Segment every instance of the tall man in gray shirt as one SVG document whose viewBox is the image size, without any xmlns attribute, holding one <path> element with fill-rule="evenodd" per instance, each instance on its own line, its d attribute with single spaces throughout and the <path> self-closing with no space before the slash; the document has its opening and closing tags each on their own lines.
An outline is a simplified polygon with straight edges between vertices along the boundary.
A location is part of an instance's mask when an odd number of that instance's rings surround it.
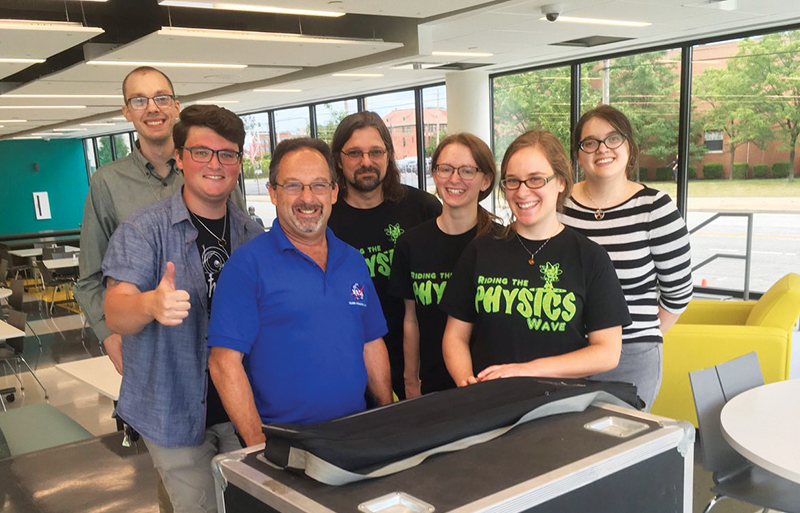
<svg viewBox="0 0 800 513">
<path fill-rule="evenodd" d="M 127 120 L 133 123 L 139 137 L 130 155 L 101 167 L 92 177 L 85 205 L 81 234 L 80 278 L 73 291 L 95 334 L 102 343 L 118 372 L 122 373 L 121 337 L 107 328 L 103 312 L 104 289 L 101 284 L 101 264 L 113 232 L 133 212 L 156 201 L 173 195 L 183 184 L 183 175 L 175 165 L 175 150 L 172 136 L 173 128 L 180 111 L 180 105 L 175 95 L 172 83 L 164 73 L 152 67 L 139 67 L 130 72 L 122 84 L 124 101 L 122 112 Z M 243 197 L 237 186 L 231 197 L 239 208 L 245 209 Z"/>
</svg>

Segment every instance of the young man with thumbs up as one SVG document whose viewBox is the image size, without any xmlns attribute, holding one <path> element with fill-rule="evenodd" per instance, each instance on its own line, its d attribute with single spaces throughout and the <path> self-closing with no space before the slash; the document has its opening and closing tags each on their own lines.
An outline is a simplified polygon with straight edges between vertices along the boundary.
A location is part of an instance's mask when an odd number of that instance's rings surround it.
<svg viewBox="0 0 800 513">
<path fill-rule="evenodd" d="M 139 210 L 120 225 L 112 237 L 102 267 L 105 286 L 105 315 L 108 328 L 123 336 L 123 379 L 116 413 L 141 434 L 160 474 L 176 512 L 217 512 L 214 485 L 210 464 L 216 454 L 238 449 L 240 444 L 208 374 L 207 325 L 212 298 L 220 272 L 232 251 L 262 232 L 262 228 L 231 202 L 230 193 L 237 186 L 245 133 L 242 121 L 229 110 L 210 105 L 196 105 L 183 110 L 173 132 L 177 167 L 183 171 L 185 185 L 175 195 Z"/>
</svg>

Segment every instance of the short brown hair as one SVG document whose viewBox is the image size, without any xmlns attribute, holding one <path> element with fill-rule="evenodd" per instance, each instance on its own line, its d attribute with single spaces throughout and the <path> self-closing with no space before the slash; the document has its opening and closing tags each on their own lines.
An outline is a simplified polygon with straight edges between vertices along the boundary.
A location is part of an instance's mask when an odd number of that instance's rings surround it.
<svg viewBox="0 0 800 513">
<path fill-rule="evenodd" d="M 334 168 L 334 164 L 330 149 L 326 142 L 320 139 L 308 138 L 296 138 L 292 139 L 285 139 L 278 144 L 272 154 L 269 169 L 269 181 L 273 188 L 278 179 L 279 166 L 282 159 L 290 153 L 303 149 L 308 149 L 316 151 L 322 155 L 329 167 L 331 182 L 335 184 L 337 180 L 336 172 Z"/>
<path fill-rule="evenodd" d="M 190 129 L 195 126 L 209 128 L 227 140 L 237 144 L 240 152 L 244 148 L 245 130 L 242 120 L 234 113 L 227 109 L 214 105 L 193 105 L 181 111 L 179 121 L 173 129 L 173 141 L 176 149 L 181 150 L 184 146 Z"/>
<path fill-rule="evenodd" d="M 569 159 L 560 141 L 551 132 L 531 130 L 516 138 L 507 149 L 501 165 L 501 180 L 505 179 L 511 157 L 517 152 L 526 148 L 537 148 L 541 150 L 556 175 L 564 185 L 564 189 L 559 195 L 557 201 L 557 210 L 561 211 L 564 203 L 571 193 L 574 181 L 573 174 Z"/>
<path fill-rule="evenodd" d="M 369 111 L 362 111 L 345 117 L 339 124 L 334 133 L 331 146 L 332 153 L 335 157 L 334 162 L 340 188 L 340 192 L 346 199 L 347 193 L 347 183 L 340 165 L 340 155 L 344 146 L 356 130 L 371 127 L 377 130 L 386 148 L 388 161 L 387 170 L 382 186 L 384 200 L 396 202 L 403 198 L 405 191 L 400 178 L 400 172 L 395 162 L 394 151 L 391 134 L 379 115 Z"/>
<path fill-rule="evenodd" d="M 439 143 L 434 152 L 431 161 L 432 169 L 435 169 L 442 152 L 448 145 L 459 144 L 468 148 L 477 166 L 483 174 L 490 178 L 490 186 L 484 191 L 480 192 L 478 199 L 480 201 L 489 196 L 493 191 L 497 174 L 494 156 L 486 143 L 475 135 L 466 132 L 449 135 Z M 478 225 L 476 237 L 484 235 L 492 231 L 493 222 L 500 223 L 500 218 L 478 205 Z"/>
<path fill-rule="evenodd" d="M 619 110 L 609 105 L 601 105 L 589 111 L 588 111 L 581 116 L 572 134 L 572 147 L 571 149 L 573 162 L 577 163 L 579 154 L 582 131 L 585 124 L 591 119 L 596 117 L 602 119 L 607 122 L 620 134 L 625 137 L 629 148 L 630 158 L 626 168 L 627 178 L 635 177 L 639 168 L 639 148 L 634 136 L 632 126 L 628 118 Z"/>
<path fill-rule="evenodd" d="M 149 66 L 140 66 L 128 73 L 124 79 L 122 84 L 123 98 L 126 103 L 128 99 L 127 94 L 127 83 L 130 77 L 137 74 L 154 73 L 160 74 L 167 82 L 170 88 L 172 94 L 174 97 L 175 93 L 173 84 L 169 77 L 161 71 L 153 67 Z"/>
</svg>

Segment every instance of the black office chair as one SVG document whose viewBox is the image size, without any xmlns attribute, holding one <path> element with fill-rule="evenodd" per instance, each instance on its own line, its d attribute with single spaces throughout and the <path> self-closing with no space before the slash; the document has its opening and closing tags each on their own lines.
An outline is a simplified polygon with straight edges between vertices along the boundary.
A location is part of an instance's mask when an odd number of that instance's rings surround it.
<svg viewBox="0 0 800 513">
<path fill-rule="evenodd" d="M 769 509 L 777 510 L 787 513 L 800 513 L 800 485 L 769 472 L 751 463 L 733 449 L 724 438 L 721 431 L 720 414 L 726 402 L 742 392 L 764 384 L 756 353 L 750 353 L 733 360 L 689 374 L 700 430 L 704 469 L 713 473 L 714 486 L 710 490 L 716 494 L 703 511 L 707 513 L 722 499 L 731 498 L 764 508 L 764 513 Z"/>
<path fill-rule="evenodd" d="M 8 339 L 3 343 L 0 343 L 0 360 L 12 371 L 20 385 L 20 391 L 24 392 L 24 384 L 21 379 L 19 374 L 20 370 L 19 366 L 20 362 L 25 366 L 42 389 L 45 395 L 45 399 L 49 399 L 48 392 L 33 370 L 23 356 L 24 348 L 24 342 L 25 336 Z M 9 324 L 24 332 L 27 321 L 27 315 L 23 312 L 13 309 L 8 312 Z M 16 369 L 11 365 L 10 361 L 15 361 L 16 365 Z"/>
<path fill-rule="evenodd" d="M 9 252 L 9 250 L 5 247 L 0 247 L 0 257 L 8 262 L 7 274 L 13 274 L 16 279 L 20 273 L 24 273 L 27 278 L 28 272 L 32 267 L 28 264 L 19 264 Z"/>
</svg>

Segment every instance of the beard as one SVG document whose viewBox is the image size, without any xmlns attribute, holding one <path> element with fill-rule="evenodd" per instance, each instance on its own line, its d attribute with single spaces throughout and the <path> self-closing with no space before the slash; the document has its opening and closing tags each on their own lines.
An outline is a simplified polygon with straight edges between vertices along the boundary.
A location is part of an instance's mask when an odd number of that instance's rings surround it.
<svg viewBox="0 0 800 513">
<path fill-rule="evenodd" d="M 298 204 L 293 205 L 292 212 L 292 218 L 297 229 L 303 233 L 309 234 L 317 232 L 326 221 L 324 214 L 323 206 L 319 203 L 311 204 L 303 202 L 299 202 Z M 319 209 L 320 213 L 319 217 L 315 220 L 306 219 L 302 219 L 294 215 L 294 207 L 304 210 Z"/>
<path fill-rule="evenodd" d="M 361 167 L 354 172 L 354 177 L 352 181 L 348 181 L 348 185 L 361 192 L 372 192 L 382 184 L 386 174 L 382 176 L 380 170 L 372 165 L 368 167 Z M 369 176 L 363 176 L 369 173 L 371 173 Z"/>
</svg>

